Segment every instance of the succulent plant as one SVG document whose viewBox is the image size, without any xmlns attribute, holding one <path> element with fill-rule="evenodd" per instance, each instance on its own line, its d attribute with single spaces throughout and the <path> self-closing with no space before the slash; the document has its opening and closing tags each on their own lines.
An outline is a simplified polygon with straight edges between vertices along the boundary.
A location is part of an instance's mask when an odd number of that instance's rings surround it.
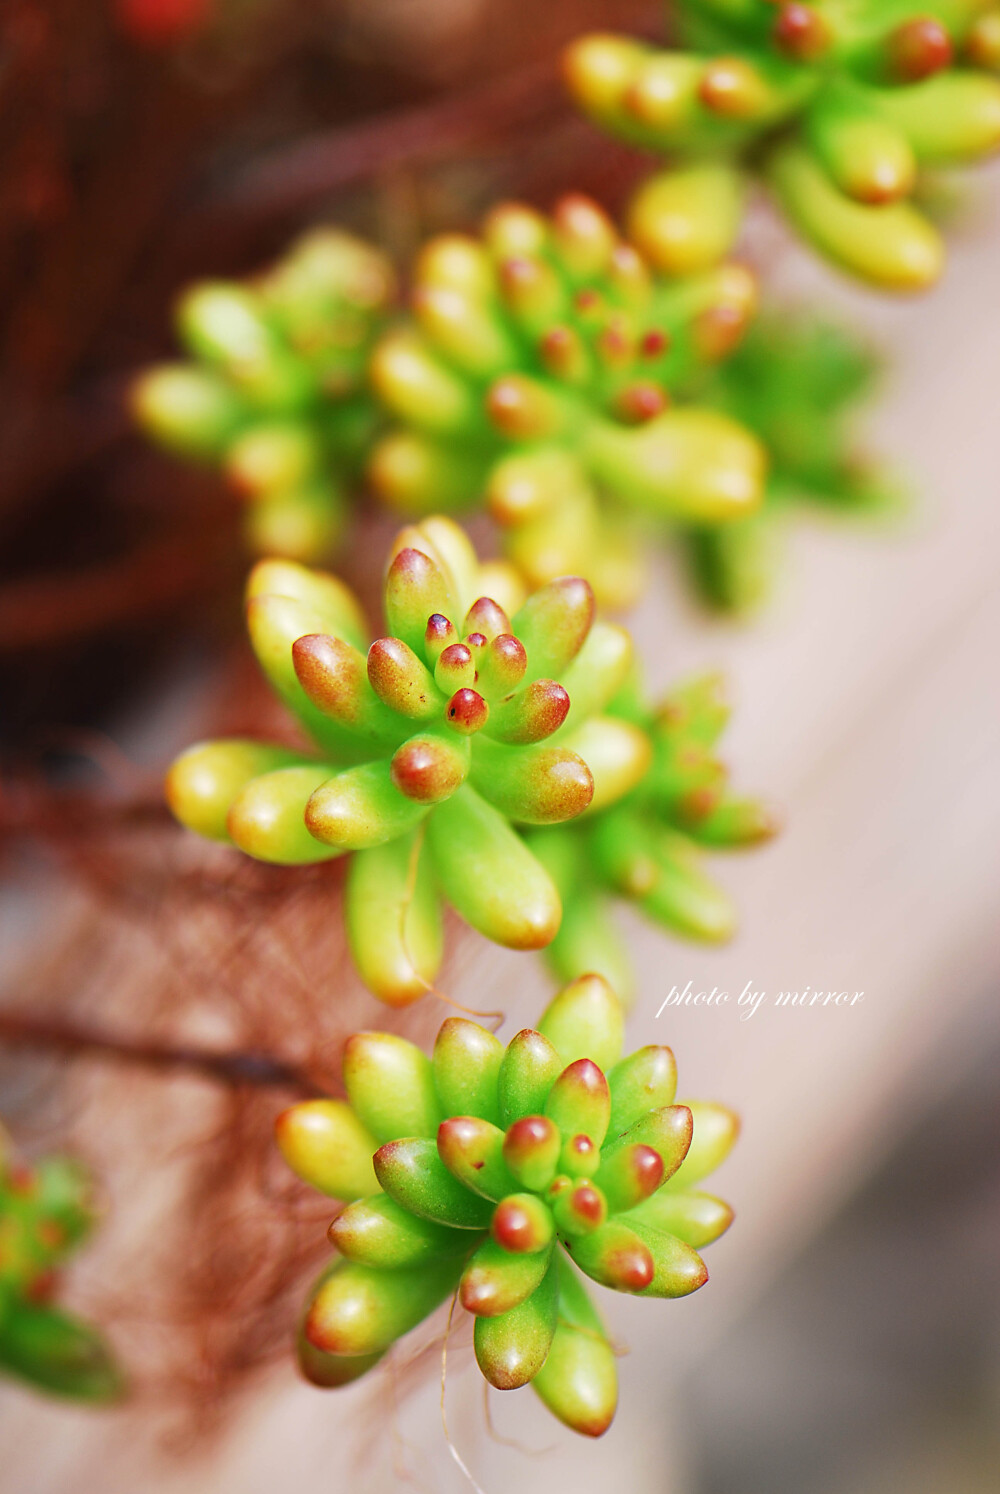
<svg viewBox="0 0 1000 1494">
<path fill-rule="evenodd" d="M 531 1383 L 550 1411 L 573 1430 L 596 1437 L 608 1428 L 618 1403 L 615 1354 L 579 1273 L 608 1288 L 647 1297 L 684 1297 L 708 1278 L 699 1251 L 727 1229 L 733 1211 L 698 1185 L 725 1158 L 737 1136 L 738 1118 L 719 1104 L 675 1104 L 676 1066 L 670 1048 L 650 1045 L 622 1059 L 623 1009 L 609 985 L 598 975 L 584 975 L 557 994 L 535 1029 L 520 1030 L 507 1046 L 474 1022 L 452 1017 L 439 1030 L 432 1058 L 399 1036 L 378 1032 L 357 1033 L 345 1046 L 343 1074 L 348 1100 L 311 1100 L 286 1111 L 277 1122 L 277 1142 L 290 1167 L 310 1185 L 346 1204 L 328 1230 L 339 1256 L 312 1289 L 301 1325 L 298 1356 L 306 1377 L 330 1388 L 356 1380 L 454 1292 L 474 1318 L 476 1359 L 488 1383 L 505 1391 Z"/>
<path fill-rule="evenodd" d="M 465 533 L 449 520 L 433 517 L 397 535 L 384 584 L 387 632 L 370 645 L 358 602 L 339 580 L 289 562 L 265 560 L 254 569 L 248 587 L 248 625 L 255 652 L 272 685 L 314 744 L 313 752 L 243 740 L 201 743 L 183 754 L 169 771 L 166 794 L 181 822 L 209 838 L 231 842 L 258 859 L 280 863 L 318 862 L 352 852 L 345 907 L 350 945 L 359 971 L 376 996 L 403 1005 L 426 992 L 441 963 L 441 896 L 487 938 L 516 949 L 540 949 L 556 935 L 562 911 L 556 887 L 514 826 L 559 822 L 628 792 L 649 765 L 650 743 L 633 723 L 601 714 L 631 669 L 631 638 L 620 626 L 594 620 L 594 596 L 585 580 L 562 576 L 523 600 L 521 582 L 504 563 L 481 566 Z"/>
<path fill-rule="evenodd" d="M 357 480 L 377 423 L 377 412 L 366 388 L 366 365 L 372 342 L 381 330 L 395 295 L 395 275 L 386 257 L 373 246 L 333 228 L 319 228 L 305 235 L 270 270 L 247 282 L 211 281 L 195 285 L 181 297 L 177 310 L 177 333 L 193 360 L 153 366 L 136 380 L 131 403 L 140 426 L 160 445 L 179 456 L 220 468 L 233 489 L 247 501 L 246 534 L 251 551 L 309 561 L 328 555 L 340 534 L 348 510 L 351 483 Z"/>
<path fill-rule="evenodd" d="M 780 557 L 786 520 L 798 505 L 808 504 L 853 517 L 882 518 L 900 510 L 903 496 L 896 481 L 855 445 L 850 416 L 872 386 L 879 364 L 869 348 L 842 326 L 794 312 L 769 316 L 754 325 L 738 351 L 715 371 L 706 397 L 756 432 L 769 451 L 770 470 L 765 502 L 757 514 L 722 528 L 694 526 L 680 536 L 698 589 L 711 606 L 730 612 L 750 612 L 768 597 Z"/>
<path fill-rule="evenodd" d="M 757 845 L 774 834 L 777 824 L 772 810 L 756 799 L 733 797 L 728 790 L 728 771 L 714 750 L 730 714 L 718 675 L 706 675 L 677 687 L 653 711 L 644 705 L 633 681 L 608 707 L 646 735 L 654 750 L 649 770 L 628 795 L 570 825 L 530 833 L 529 844 L 557 884 L 565 911 L 559 932 L 546 951 L 555 974 L 564 980 L 582 968 L 601 972 L 627 1000 L 633 986 L 631 962 L 612 915 L 612 898 L 626 898 L 647 916 L 682 937 L 713 943 L 728 940 L 736 930 L 735 912 L 729 897 L 703 870 L 703 852 Z"/>
<path fill-rule="evenodd" d="M 58 1285 L 58 1270 L 91 1230 L 94 1218 L 91 1183 L 84 1169 L 72 1158 L 48 1157 L 31 1167 L 15 1158 L 5 1133 L 0 1126 L 0 1371 L 50 1393 L 92 1402 L 113 1400 L 122 1390 L 123 1381 L 107 1346 L 92 1327 L 54 1306 L 52 1300 Z"/>
<path fill-rule="evenodd" d="M 1000 40 L 1000 9 L 993 0 L 935 0 L 918 7 L 906 0 L 778 0 L 679 0 L 673 8 L 680 48 L 668 52 L 626 37 L 599 34 L 580 39 L 567 53 L 566 70 L 572 95 L 594 121 L 636 146 L 675 157 L 701 157 L 691 179 L 713 185 L 692 215 L 715 234 L 722 223 L 717 204 L 729 201 L 729 224 L 735 229 L 740 184 L 724 160 L 742 156 L 764 176 L 794 226 L 826 257 L 865 281 L 893 291 L 919 290 L 938 278 L 945 254 L 939 234 L 917 201 L 926 170 L 975 160 L 1000 146 Z M 660 191 L 677 192 L 668 179 L 656 178 L 639 192 L 632 219 L 646 223 Z M 638 233 L 639 245 L 655 253 L 654 242 Z"/>
<path fill-rule="evenodd" d="M 735 347 L 753 311 L 757 289 L 749 270 L 703 248 L 693 257 L 680 252 L 670 275 L 653 270 L 592 200 L 574 194 L 559 201 L 550 219 L 524 205 L 505 203 L 489 214 L 479 238 L 449 234 L 430 241 L 416 263 L 410 318 L 389 330 L 375 348 L 371 367 L 373 388 L 397 424 L 375 444 L 368 471 L 373 488 L 390 507 L 407 515 L 441 509 L 457 513 L 485 502 L 505 535 L 505 552 L 534 587 L 566 573 L 586 574 L 602 604 L 620 607 L 636 599 L 645 533 L 656 520 L 723 526 L 755 510 L 762 497 L 766 456 L 755 437 L 723 412 L 684 400 L 687 383 Z"/>
</svg>

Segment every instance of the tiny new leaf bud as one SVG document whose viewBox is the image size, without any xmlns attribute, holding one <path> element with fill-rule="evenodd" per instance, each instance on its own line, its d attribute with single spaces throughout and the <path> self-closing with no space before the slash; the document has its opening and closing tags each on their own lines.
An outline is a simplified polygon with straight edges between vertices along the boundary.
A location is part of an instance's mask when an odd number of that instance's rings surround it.
<svg viewBox="0 0 1000 1494">
<path fill-rule="evenodd" d="M 492 701 L 513 691 L 522 679 L 527 667 L 527 657 L 525 648 L 518 638 L 509 633 L 498 635 L 491 640 L 488 648 L 481 653 L 479 660 L 479 683 L 482 690 Z M 497 715 L 495 714 L 490 734 L 497 735 Z"/>
<path fill-rule="evenodd" d="M 488 704 L 478 692 L 468 687 L 463 687 L 455 691 L 445 706 L 445 722 L 451 730 L 460 736 L 471 736 L 483 730 L 489 719 L 490 709 Z"/>
<path fill-rule="evenodd" d="M 575 1182 L 566 1177 L 566 1186 L 553 1189 L 551 1201 L 552 1211 L 560 1234 L 574 1238 L 579 1235 L 593 1232 L 606 1222 L 608 1215 L 608 1201 L 599 1187 L 585 1179 Z"/>
<path fill-rule="evenodd" d="M 457 628 L 448 617 L 440 613 L 433 613 L 427 620 L 424 638 L 424 651 L 430 666 L 435 668 L 442 653 L 450 646 L 459 642 Z"/>
<path fill-rule="evenodd" d="M 585 1132 L 578 1132 L 566 1136 L 560 1153 L 559 1164 L 560 1170 L 572 1178 L 587 1178 L 597 1170 L 600 1160 L 600 1148 Z"/>
<path fill-rule="evenodd" d="M 498 1245 L 508 1252 L 533 1254 L 545 1249 L 551 1241 L 554 1229 L 552 1211 L 533 1193 L 510 1194 L 498 1203 L 491 1222 L 491 1234 Z M 508 1154 L 505 1147 L 505 1160 Z"/>
<path fill-rule="evenodd" d="M 464 637 L 474 632 L 482 635 L 488 642 L 501 635 L 509 635 L 511 630 L 510 621 L 502 607 L 486 595 L 476 600 L 468 610 L 462 628 Z"/>
<path fill-rule="evenodd" d="M 477 675 L 476 661 L 467 643 L 456 642 L 445 647 L 440 654 L 434 667 L 434 678 L 441 691 L 450 695 L 460 688 L 471 687 L 476 683 Z"/>
<path fill-rule="evenodd" d="M 507 1130 L 503 1146 L 503 1156 L 508 1167 L 519 1183 L 535 1192 L 543 1191 L 554 1177 L 562 1144 L 562 1138 L 553 1120 L 544 1115 L 525 1115 L 514 1121 Z M 507 1094 L 511 1087 L 511 1075 L 507 1074 Z"/>
</svg>

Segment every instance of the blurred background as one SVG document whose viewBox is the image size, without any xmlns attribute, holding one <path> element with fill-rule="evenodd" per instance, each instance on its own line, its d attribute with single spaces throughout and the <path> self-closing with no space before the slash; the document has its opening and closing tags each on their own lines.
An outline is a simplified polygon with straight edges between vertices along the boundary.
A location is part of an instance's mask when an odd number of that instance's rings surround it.
<svg viewBox="0 0 1000 1494">
<path fill-rule="evenodd" d="M 661 7 L 638 0 L 558 0 L 530 13 L 499 0 L 8 0 L 0 17 L 0 842 L 0 1014 L 28 1010 L 72 1039 L 59 1052 L 0 1025 L 0 1111 L 28 1150 L 72 1143 L 102 1178 L 107 1218 L 69 1281 L 72 1301 L 104 1322 L 133 1374 L 133 1397 L 119 1410 L 86 1413 L 0 1386 L 1 1491 L 246 1494 L 324 1483 L 369 1491 L 468 1489 L 441 1427 L 439 1322 L 403 1345 L 386 1373 L 332 1397 L 297 1382 L 286 1349 L 303 1283 L 325 1256 L 326 1209 L 289 1183 L 269 1153 L 270 1124 L 301 1072 L 334 1083 L 340 1041 L 352 1028 L 386 1020 L 349 972 L 337 929 L 338 870 L 246 867 L 171 828 L 158 800 L 163 765 L 198 734 L 266 725 L 268 708 L 241 643 L 239 507 L 213 477 L 167 461 L 131 433 L 123 396 L 136 369 L 171 350 L 171 298 L 190 278 L 252 271 L 306 224 L 330 220 L 377 237 L 401 263 L 427 231 L 472 225 L 491 200 L 516 193 L 542 205 L 574 186 L 616 207 L 648 163 L 600 139 L 563 101 L 556 61 L 561 44 L 586 27 L 657 33 Z M 555 1426 L 528 1394 L 485 1398 L 464 1332 L 449 1349 L 448 1428 L 484 1494 L 571 1485 L 583 1494 L 935 1494 L 995 1490 L 1000 1462 L 1000 1094 L 1000 709 L 998 693 L 1000 506 L 1000 173 L 992 168 L 963 185 L 946 281 L 922 302 L 891 303 L 845 286 L 786 239 L 762 206 L 742 246 L 779 300 L 835 310 L 879 344 L 890 371 L 868 435 L 909 479 L 914 506 L 896 530 L 871 533 L 813 519 L 796 527 L 782 593 L 766 615 L 747 628 L 706 620 L 666 561 L 633 624 L 654 687 L 707 665 L 725 669 L 738 702 L 727 753 L 740 781 L 770 791 L 788 827 L 768 852 L 722 866 L 744 929 L 723 952 L 686 947 L 636 922 L 629 931 L 642 976 L 630 1039 L 674 1046 L 684 1094 L 722 1099 L 744 1113 L 744 1138 L 718 1183 L 739 1219 L 709 1255 L 710 1286 L 690 1299 L 655 1306 L 606 1296 L 601 1304 L 623 1350 L 621 1411 L 604 1440 L 587 1445 Z M 460 938 L 445 983 L 456 999 L 508 1011 L 507 1036 L 536 1014 L 551 986 L 537 962 Z M 295 1072 L 254 1087 L 97 1048 L 107 1030 L 174 1045 L 198 1041 L 274 1055 Z M 864 990 L 853 1008 L 656 1010 L 672 984 Z M 359 585 L 371 581 L 391 525 L 364 519 L 349 558 Z M 444 1014 L 425 1003 L 392 1023 L 426 1041 Z"/>
</svg>

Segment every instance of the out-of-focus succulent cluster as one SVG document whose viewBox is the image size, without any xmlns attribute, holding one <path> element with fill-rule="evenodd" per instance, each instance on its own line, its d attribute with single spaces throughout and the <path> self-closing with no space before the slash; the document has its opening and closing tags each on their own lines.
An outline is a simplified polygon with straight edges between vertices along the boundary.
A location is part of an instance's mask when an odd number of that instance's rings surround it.
<svg viewBox="0 0 1000 1494">
<path fill-rule="evenodd" d="M 652 520 L 724 526 L 755 510 L 761 499 L 767 457 L 755 437 L 724 413 L 685 397 L 688 384 L 737 345 L 753 312 L 757 290 L 744 266 L 723 262 L 715 244 L 676 241 L 667 273 L 653 268 L 591 200 L 575 194 L 560 201 L 550 219 L 525 205 L 503 204 L 488 216 L 480 238 L 447 234 L 428 243 L 416 263 L 410 319 L 386 333 L 372 356 L 372 386 L 398 424 L 377 443 L 368 469 L 373 487 L 386 503 L 403 514 L 467 510 L 485 502 L 505 537 L 505 551 L 533 587 L 568 573 L 585 574 L 601 602 L 616 607 L 634 601 L 641 582 L 643 538 Z M 669 238 L 670 204 L 648 204 L 644 217 Z"/>
<path fill-rule="evenodd" d="M 679 49 L 667 51 L 623 36 L 595 35 L 580 39 L 567 53 L 567 75 L 573 96 L 594 121 L 636 146 L 674 157 L 743 158 L 765 177 L 793 224 L 819 251 L 846 270 L 884 289 L 919 290 L 936 280 L 945 257 L 940 235 L 918 203 L 922 180 L 928 169 L 974 161 L 1000 146 L 1000 11 L 994 0 L 935 0 L 917 7 L 909 0 L 818 0 L 679 0 L 673 7 Z"/>
<path fill-rule="evenodd" d="M 580 969 L 598 970 L 627 998 L 633 985 L 630 960 L 612 914 L 612 899 L 625 898 L 649 918 L 682 937 L 714 943 L 726 941 L 736 930 L 736 915 L 730 898 L 703 870 L 704 852 L 755 846 L 773 835 L 777 827 L 773 812 L 758 799 L 732 796 L 726 766 L 715 753 L 730 713 L 718 676 L 708 674 L 675 689 L 652 710 L 643 703 L 633 680 L 608 708 L 643 733 L 652 744 L 651 766 L 634 789 L 609 807 L 591 812 L 574 825 L 532 832 L 528 841 L 558 886 L 565 910 L 560 930 L 546 952 L 556 974 L 564 980 Z"/>
<path fill-rule="evenodd" d="M 585 575 L 601 605 L 631 605 L 641 592 L 651 542 L 670 530 L 692 557 L 702 591 L 716 606 L 747 611 L 766 591 L 783 499 L 804 489 L 857 507 L 868 479 L 845 449 L 840 413 L 860 391 L 862 357 L 831 333 L 787 329 L 774 317 L 755 331 L 756 286 L 747 267 L 721 258 L 738 228 L 740 193 L 726 167 L 701 164 L 657 177 L 633 204 L 629 227 L 640 253 L 591 200 L 575 194 L 560 201 L 550 219 L 526 206 L 505 203 L 488 217 L 481 238 L 450 234 L 429 241 L 417 260 L 410 311 L 387 328 L 393 273 L 377 250 L 332 229 L 311 233 L 273 270 L 251 285 L 196 286 L 181 302 L 181 332 L 202 361 L 152 368 L 136 385 L 134 405 L 147 430 L 174 451 L 219 463 L 246 497 L 253 549 L 310 561 L 328 552 L 363 473 L 382 502 L 405 516 L 486 508 L 500 529 L 505 554 L 532 589 L 562 575 Z"/>
<path fill-rule="evenodd" d="M 328 1230 L 339 1256 L 314 1287 L 302 1321 L 298 1353 L 304 1374 L 317 1385 L 334 1388 L 360 1378 L 401 1338 L 455 1292 L 475 1320 L 475 1356 L 488 1383 L 504 1391 L 531 1384 L 548 1408 L 570 1428 L 595 1437 L 607 1430 L 618 1403 L 615 1354 L 579 1273 L 608 1288 L 648 1297 L 681 1297 L 704 1285 L 708 1274 L 698 1252 L 729 1227 L 732 1209 L 697 1185 L 724 1160 L 738 1133 L 737 1117 L 716 1103 L 675 1104 L 676 1066 L 670 1048 L 650 1045 L 622 1059 L 623 1011 L 612 990 L 600 976 L 586 974 L 557 994 L 535 1029 L 523 1029 L 507 1046 L 475 1023 L 452 1017 L 440 1028 L 432 1059 L 400 1037 L 378 1032 L 357 1033 L 346 1045 L 343 1073 L 348 1101 L 317 1100 L 294 1106 L 277 1121 L 278 1144 L 292 1169 L 309 1184 L 347 1204 Z"/>
<path fill-rule="evenodd" d="M 733 357 L 715 371 L 707 397 L 757 433 L 769 452 L 770 466 L 765 502 L 757 514 L 724 527 L 694 526 L 681 536 L 699 593 L 715 608 L 740 614 L 751 611 L 768 598 L 781 557 L 783 532 L 792 509 L 804 503 L 854 517 L 885 517 L 901 509 L 902 497 L 897 481 L 857 446 L 850 417 L 869 392 L 878 370 L 878 360 L 865 343 L 839 325 L 794 312 L 780 316 L 772 314 L 754 325 Z"/>
<path fill-rule="evenodd" d="M 278 864 L 316 862 L 354 852 L 345 895 L 351 950 L 364 980 L 380 999 L 400 1005 L 425 994 L 441 963 L 441 896 L 486 937 L 513 948 L 540 949 L 555 937 L 562 912 L 556 887 L 514 826 L 564 821 L 627 793 L 644 774 L 651 754 L 647 737 L 629 721 L 601 714 L 630 672 L 632 644 L 623 628 L 594 619 L 594 596 L 585 580 L 562 576 L 525 599 L 517 574 L 505 563 L 481 566 L 464 532 L 448 519 L 431 518 L 398 534 L 384 583 L 387 634 L 371 643 L 356 598 L 336 578 L 284 561 L 262 561 L 250 576 L 247 618 L 253 647 L 271 682 L 315 746 L 305 751 L 242 740 L 201 743 L 181 756 L 168 774 L 167 795 L 178 819 L 205 836 L 234 843 L 251 856 Z"/>
<path fill-rule="evenodd" d="M 395 275 L 386 257 L 375 247 L 338 230 L 323 227 L 306 235 L 270 270 L 247 282 L 212 281 L 195 285 L 181 298 L 177 311 L 177 332 L 192 361 L 155 366 L 137 379 L 132 404 L 141 427 L 160 445 L 179 456 L 220 468 L 233 489 L 246 501 L 246 538 L 251 551 L 310 561 L 328 554 L 339 537 L 378 417 L 366 387 L 367 361 L 373 341 L 382 329 L 395 295 Z"/>
<path fill-rule="evenodd" d="M 89 1233 L 94 1220 L 92 1190 L 86 1171 L 72 1159 L 50 1156 L 31 1167 L 14 1157 L 6 1134 L 0 1126 L 0 1372 L 54 1394 L 92 1402 L 112 1400 L 122 1390 L 122 1380 L 107 1346 L 91 1327 L 53 1305 L 60 1267 Z"/>
</svg>

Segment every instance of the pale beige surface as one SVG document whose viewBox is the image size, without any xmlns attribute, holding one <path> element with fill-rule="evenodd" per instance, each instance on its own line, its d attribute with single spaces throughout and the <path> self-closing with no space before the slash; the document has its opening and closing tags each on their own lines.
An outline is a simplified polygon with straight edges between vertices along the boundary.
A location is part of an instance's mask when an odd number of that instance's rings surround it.
<svg viewBox="0 0 1000 1494">
<path fill-rule="evenodd" d="M 654 684 L 703 665 L 724 665 L 740 703 L 727 744 L 740 784 L 769 790 L 788 809 L 789 829 L 773 849 L 719 866 L 742 908 L 744 932 L 726 951 L 693 950 L 632 924 L 644 981 L 631 1041 L 669 1040 L 679 1057 L 682 1092 L 723 1098 L 746 1112 L 746 1134 L 719 1187 L 738 1205 L 739 1225 L 709 1253 L 712 1283 L 683 1303 L 646 1304 L 603 1296 L 609 1323 L 633 1351 L 622 1365 L 623 1405 L 619 1420 L 601 1444 L 585 1444 L 556 1429 L 529 1394 L 492 1398 L 499 1430 L 560 1455 L 529 1457 L 491 1443 L 482 1428 L 480 1387 L 460 1349 L 449 1389 L 450 1425 L 486 1494 L 570 1486 L 584 1494 L 682 1494 L 684 1429 L 671 1427 L 671 1381 L 716 1344 L 736 1315 L 837 1203 L 992 1021 L 1000 943 L 1000 722 L 997 658 L 1000 628 L 1000 172 L 990 173 L 976 221 L 962 230 L 945 284 L 925 302 L 899 305 L 845 290 L 798 254 L 782 254 L 783 279 L 853 310 L 892 351 L 896 370 L 872 434 L 877 445 L 900 456 L 921 487 L 924 509 L 902 534 L 869 534 L 818 522 L 797 531 L 785 594 L 763 623 L 744 631 L 709 626 L 685 610 L 674 587 L 658 583 L 636 627 Z M 209 1467 L 160 1474 L 133 1465 L 116 1420 L 53 1408 L 12 1391 L 0 1402 L 1 1490 L 37 1493 L 251 1494 L 308 1488 L 460 1490 L 467 1487 L 444 1443 L 432 1384 L 394 1414 L 386 1380 L 326 1398 L 283 1378 Z M 479 949 L 454 993 L 485 1007 L 502 1000 L 516 1026 L 536 1012 L 548 985 L 534 962 Z M 762 1010 L 741 1022 L 732 1001 L 747 981 L 771 994 L 790 986 L 864 990 L 864 1001 L 850 1009 Z M 688 981 L 733 992 L 730 1006 L 653 1015 L 667 988 Z M 361 1459 L 356 1476 L 336 1476 L 345 1456 Z"/>
</svg>

